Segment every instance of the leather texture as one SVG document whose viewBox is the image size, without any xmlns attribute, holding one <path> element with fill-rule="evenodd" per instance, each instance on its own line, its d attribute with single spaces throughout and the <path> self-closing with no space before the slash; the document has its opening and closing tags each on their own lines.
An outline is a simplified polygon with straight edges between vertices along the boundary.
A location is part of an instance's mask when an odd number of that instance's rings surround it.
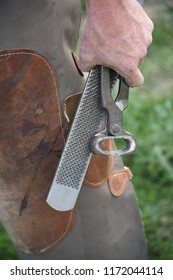
<svg viewBox="0 0 173 280">
<path fill-rule="evenodd" d="M 42 56 L 35 52 L 26 50 L 16 50 L 14 51 L 5 51 L 0 53 L 0 117 L 1 121 L 0 126 L 0 184 L 1 188 L 0 205 L 0 217 L 17 247 L 26 252 L 40 253 L 63 238 L 72 226 L 74 222 L 76 210 L 65 212 L 58 212 L 50 208 L 45 201 L 65 142 L 64 133 L 64 123 L 63 116 L 56 85 L 55 77 L 46 59 Z"/>
<path fill-rule="evenodd" d="M 124 168 L 120 170 L 114 170 L 111 176 L 109 176 L 108 181 L 108 185 L 111 192 L 113 196 L 119 196 L 123 194 L 126 189 L 127 186 L 129 182 L 129 180 L 131 180 L 133 175 L 132 174 L 131 170 L 128 168 Z"/>
</svg>

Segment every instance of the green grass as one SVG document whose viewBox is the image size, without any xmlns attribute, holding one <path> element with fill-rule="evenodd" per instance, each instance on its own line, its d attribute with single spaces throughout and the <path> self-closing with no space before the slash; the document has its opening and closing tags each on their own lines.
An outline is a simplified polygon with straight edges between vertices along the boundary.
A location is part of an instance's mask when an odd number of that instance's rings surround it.
<svg viewBox="0 0 173 280">
<path fill-rule="evenodd" d="M 148 56 L 142 68 L 145 78 L 145 85 L 141 88 L 131 90 L 129 106 L 125 114 L 125 121 L 124 126 L 135 135 L 138 144 L 136 152 L 131 156 L 127 157 L 123 157 L 126 165 L 130 166 L 133 172 L 134 176 L 133 180 L 139 202 L 141 213 L 145 228 L 149 255 L 149 259 L 173 259 L 173 204 L 172 202 L 173 192 L 173 102 L 173 23 L 172 19 L 173 13 L 171 11 L 167 12 L 165 17 L 155 20 L 155 28 L 153 36 L 153 43 L 149 50 Z"/>
<path fill-rule="evenodd" d="M 125 127 L 135 135 L 138 144 L 136 152 L 131 156 L 124 158 L 126 165 L 130 166 L 134 175 L 134 179 L 133 180 L 139 201 L 140 206 L 145 227 L 149 251 L 149 257 L 152 259 L 173 259 L 173 205 L 172 201 L 173 193 L 173 174 L 172 170 L 173 162 L 173 151 L 172 147 L 173 131 L 172 121 L 173 119 L 173 94 L 171 97 L 166 95 L 158 97 L 159 96 L 153 96 L 148 92 L 146 96 L 140 96 L 140 93 L 135 93 L 131 100 L 128 113 L 129 117 L 125 123 Z"/>
<path fill-rule="evenodd" d="M 0 260 L 13 260 L 18 259 L 18 254 L 17 256 L 16 250 L 14 246 L 6 233 L 6 232 L 1 224 L 0 225 Z"/>
<path fill-rule="evenodd" d="M 142 68 L 145 78 L 145 82 L 144 86 L 130 91 L 130 95 L 129 106 L 126 110 L 124 116 L 124 127 L 136 137 L 137 141 L 137 150 L 132 156 L 123 157 L 126 165 L 130 167 L 134 175 L 133 181 L 139 202 L 142 217 L 145 228 L 147 244 L 148 246 L 149 259 L 173 259 L 173 205 L 172 201 L 173 195 L 173 118 L 173 26 L 173 10 L 171 5 L 162 18 L 155 20 L 155 28 L 153 36 L 154 40 L 152 45 L 149 49 L 148 57 L 146 58 Z M 0 259 L 16 259 L 17 255 L 14 248 L 1 225 L 0 227 Z"/>
</svg>

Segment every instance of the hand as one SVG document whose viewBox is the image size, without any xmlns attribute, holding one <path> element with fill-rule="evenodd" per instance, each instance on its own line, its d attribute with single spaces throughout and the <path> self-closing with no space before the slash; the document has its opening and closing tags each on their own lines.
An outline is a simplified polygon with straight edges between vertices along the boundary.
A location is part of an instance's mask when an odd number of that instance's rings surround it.
<svg viewBox="0 0 173 280">
<path fill-rule="evenodd" d="M 152 22 L 147 15 L 144 10 L 136 0 L 87 0 L 87 16 L 83 28 L 81 37 L 79 61 L 79 66 L 83 71 L 87 71 L 97 65 L 103 65 L 113 69 L 123 77 L 129 86 L 134 87 L 143 84 L 144 79 L 142 74 L 139 69 L 140 66 L 147 54 L 147 47 L 151 44 L 152 40 L 153 23 Z"/>
</svg>

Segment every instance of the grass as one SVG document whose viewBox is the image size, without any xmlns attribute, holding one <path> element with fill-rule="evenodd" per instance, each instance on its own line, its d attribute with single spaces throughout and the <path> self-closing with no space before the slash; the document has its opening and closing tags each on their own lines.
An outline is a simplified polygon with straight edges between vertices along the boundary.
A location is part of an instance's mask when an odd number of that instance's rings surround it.
<svg viewBox="0 0 173 280">
<path fill-rule="evenodd" d="M 14 260 L 18 259 L 18 254 L 17 256 L 16 250 L 14 246 L 6 233 L 6 232 L 1 224 L 0 225 L 0 260 Z"/>
<path fill-rule="evenodd" d="M 171 98 L 165 95 L 160 97 L 154 96 L 148 92 L 146 97 L 138 96 L 137 98 L 138 93 L 134 93 L 129 109 L 128 116 L 129 114 L 127 125 L 125 125 L 136 137 L 138 145 L 135 154 L 127 158 L 124 158 L 126 165 L 131 167 L 134 176 L 133 180 L 137 194 L 145 227 L 150 259 L 173 259 L 173 206 L 172 202 L 173 190 L 173 174 L 172 170 L 173 162 L 173 151 L 172 146 L 173 130 L 172 126 L 173 112 L 173 95 Z"/>
<path fill-rule="evenodd" d="M 154 20 L 155 26 L 153 37 L 153 43 L 149 50 L 148 56 L 145 61 L 142 67 L 142 71 L 145 77 L 145 83 L 143 87 L 131 90 L 129 105 L 124 114 L 124 127 L 136 137 L 137 141 L 137 150 L 132 156 L 123 157 L 126 165 L 130 167 L 134 175 L 133 180 L 138 199 L 146 234 L 146 238 L 148 247 L 149 259 L 173 259 L 173 205 L 172 201 L 173 193 L 173 150 L 172 146 L 173 134 L 173 56 L 173 10 L 171 5 L 162 17 Z M 0 259 L 17 259 L 17 255 L 14 247 L 5 232 L 2 226 L 0 226 Z"/>
<path fill-rule="evenodd" d="M 141 213 L 145 228 L 149 255 L 149 259 L 173 259 L 173 205 L 172 201 L 173 193 L 173 150 L 172 146 L 173 134 L 173 126 L 172 122 L 173 118 L 173 39 L 173 23 L 172 18 L 173 14 L 172 9 L 169 9 L 164 17 L 155 20 L 155 28 L 153 36 L 153 43 L 149 50 L 148 58 L 145 61 L 142 68 L 145 78 L 145 85 L 141 88 L 131 90 L 129 106 L 125 114 L 125 121 L 124 126 L 135 135 L 138 143 L 136 152 L 131 156 L 124 158 L 126 165 L 130 166 L 133 172 L 134 176 L 133 180 L 139 202 Z"/>
</svg>

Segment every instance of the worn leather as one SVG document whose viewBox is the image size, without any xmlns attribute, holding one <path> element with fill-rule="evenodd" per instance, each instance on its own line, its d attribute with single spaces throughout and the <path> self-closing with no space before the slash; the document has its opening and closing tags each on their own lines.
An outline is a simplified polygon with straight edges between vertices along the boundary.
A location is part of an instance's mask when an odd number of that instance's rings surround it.
<svg viewBox="0 0 173 280">
<path fill-rule="evenodd" d="M 89 167 L 88 168 L 86 175 L 84 179 L 84 182 L 87 186 L 92 187 L 101 187 L 106 181 L 107 183 L 108 178 L 111 178 L 112 176 L 115 160 L 116 159 L 112 156 L 98 155 L 92 155 Z M 102 149 L 111 150 L 112 150 L 113 145 L 114 147 L 112 140 L 109 140 L 102 143 Z"/>
<path fill-rule="evenodd" d="M 114 196 L 119 196 L 123 194 L 124 193 L 129 182 L 132 178 L 132 173 L 130 169 L 128 168 L 124 168 L 119 170 L 115 170 L 111 173 L 113 174 L 108 178 L 108 185 L 111 192 Z"/>
<path fill-rule="evenodd" d="M 63 238 L 71 228 L 75 219 L 76 210 L 65 212 L 58 212 L 50 208 L 45 201 L 65 142 L 64 135 L 64 122 L 63 115 L 56 84 L 55 77 L 46 59 L 36 52 L 25 50 L 17 50 L 15 51 L 5 51 L 0 53 L 0 128 L 0 185 L 1 189 L 0 202 L 0 218 L 4 224 L 17 247 L 26 252 L 40 253 L 53 245 Z"/>
</svg>

